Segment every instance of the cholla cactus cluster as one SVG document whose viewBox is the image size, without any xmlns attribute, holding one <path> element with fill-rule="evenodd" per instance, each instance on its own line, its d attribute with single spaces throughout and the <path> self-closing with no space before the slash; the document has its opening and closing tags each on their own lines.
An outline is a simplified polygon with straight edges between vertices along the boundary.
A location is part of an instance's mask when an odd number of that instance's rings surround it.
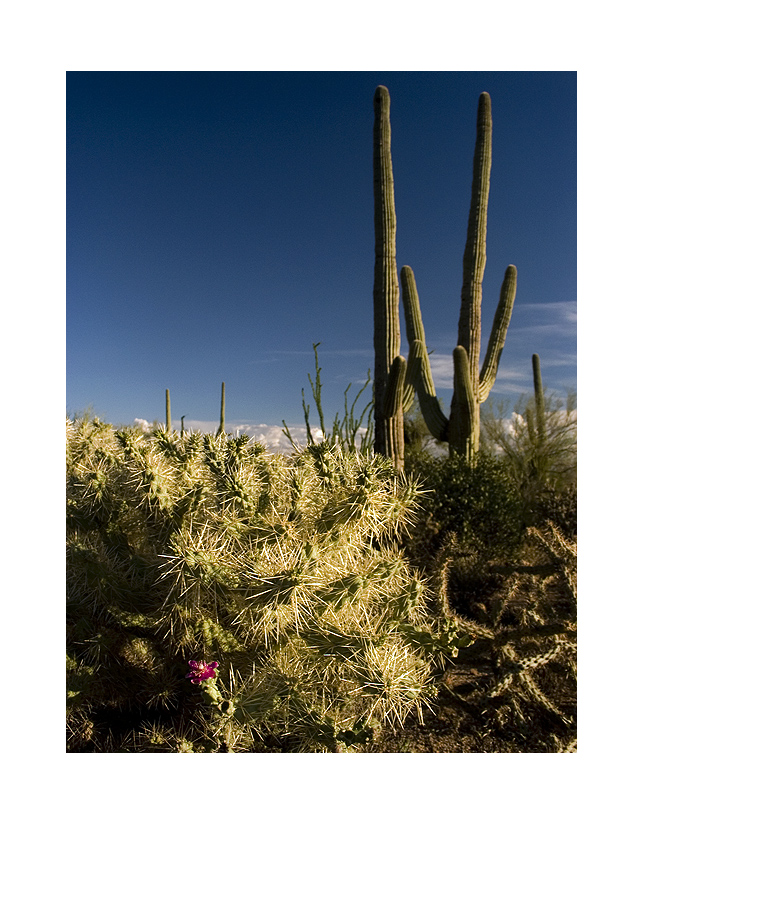
<svg viewBox="0 0 762 912">
<path fill-rule="evenodd" d="M 133 429 L 116 430 L 96 420 L 67 423 L 67 644 L 69 749 L 182 751 L 344 750 L 372 738 L 375 727 L 401 723 L 412 710 L 420 713 L 433 695 L 432 659 L 450 646 L 451 632 L 427 612 L 424 581 L 410 569 L 394 542 L 396 533 L 410 520 L 416 499 L 415 486 L 399 478 L 387 460 L 313 446 L 290 457 L 269 453 L 248 438 L 176 433 L 160 428 L 148 437 Z"/>
</svg>

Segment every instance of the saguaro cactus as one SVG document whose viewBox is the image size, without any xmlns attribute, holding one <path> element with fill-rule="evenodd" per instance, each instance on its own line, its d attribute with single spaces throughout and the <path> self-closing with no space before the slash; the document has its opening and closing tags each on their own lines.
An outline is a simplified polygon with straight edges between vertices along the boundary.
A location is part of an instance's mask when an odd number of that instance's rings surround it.
<svg viewBox="0 0 762 912">
<path fill-rule="evenodd" d="M 403 408 L 412 404 L 413 387 L 405 388 L 406 361 L 400 355 L 399 290 L 396 261 L 396 220 L 391 152 L 390 101 L 388 89 L 384 86 L 378 86 L 374 95 L 373 162 L 375 257 L 373 298 L 374 304 L 374 383 L 375 451 L 390 458 L 398 472 L 404 468 Z"/>
<path fill-rule="evenodd" d="M 453 353 L 454 367 L 454 389 L 449 420 L 443 413 L 436 396 L 425 340 L 419 301 L 413 271 L 408 265 L 401 270 L 402 292 L 410 354 L 409 379 L 418 394 L 423 416 L 431 433 L 439 440 L 449 442 L 450 451 L 472 460 L 479 448 L 479 405 L 486 400 L 495 381 L 516 294 L 516 268 L 511 264 L 506 271 L 484 363 L 480 372 L 482 281 L 486 263 L 486 232 L 491 156 L 492 117 L 490 96 L 485 92 L 479 97 L 476 143 L 473 166 L 472 192 L 465 251 L 463 259 L 463 281 L 457 345 Z"/>
<path fill-rule="evenodd" d="M 542 444 L 546 438 L 546 424 L 544 398 L 539 355 L 535 353 L 532 357 L 533 378 L 538 442 Z"/>
<path fill-rule="evenodd" d="M 171 416 L 170 397 L 170 393 L 169 389 L 165 389 L 165 399 L 166 421 L 166 427 L 167 431 L 171 430 Z"/>
<path fill-rule="evenodd" d="M 225 383 L 222 381 L 221 394 L 220 423 L 218 430 L 218 434 L 224 433 L 225 427 Z"/>
</svg>

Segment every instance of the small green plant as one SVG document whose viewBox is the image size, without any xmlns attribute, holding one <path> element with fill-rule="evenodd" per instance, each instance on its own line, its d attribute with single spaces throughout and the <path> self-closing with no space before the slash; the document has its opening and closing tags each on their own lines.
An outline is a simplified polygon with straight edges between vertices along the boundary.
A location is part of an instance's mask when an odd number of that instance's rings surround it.
<svg viewBox="0 0 762 912">
<path fill-rule="evenodd" d="M 454 537 L 464 547 L 478 549 L 485 557 L 512 553 L 518 545 L 523 529 L 519 495 L 504 460 L 488 452 L 480 452 L 472 461 L 458 455 L 446 457 L 436 453 L 421 451 L 415 455 L 409 453 L 408 472 L 417 478 L 425 493 L 422 499 L 419 519 L 409 536 L 408 546 L 424 566 L 428 556 L 434 555 L 447 539 Z"/>
<path fill-rule="evenodd" d="M 543 516 L 544 505 L 555 503 L 559 510 L 565 501 L 570 501 L 563 509 L 567 514 L 576 496 L 576 395 L 570 392 L 565 402 L 557 397 L 548 397 L 542 386 L 539 356 L 533 355 L 534 394 L 532 398 L 521 397 L 513 407 L 504 401 L 485 409 L 482 418 L 482 434 L 488 444 L 505 459 L 507 472 L 521 498 L 526 525 L 531 525 L 545 518 L 560 520 L 556 515 Z M 571 531 L 568 521 L 563 521 L 564 527 Z"/>
<path fill-rule="evenodd" d="M 364 433 L 362 427 L 373 406 L 372 397 L 365 405 L 357 417 L 355 412 L 361 397 L 370 383 L 370 370 L 367 379 L 350 404 L 348 398 L 351 382 L 344 391 L 344 414 L 341 418 L 337 412 L 330 430 L 327 429 L 323 409 L 321 371 L 317 349 L 321 343 L 314 343 L 313 347 L 315 362 L 315 380 L 308 373 L 308 378 L 318 415 L 320 434 L 320 439 L 316 439 L 316 433 L 310 424 L 310 405 L 306 402 L 304 389 L 302 389 L 302 404 L 306 428 L 307 445 L 315 445 L 322 442 L 347 452 L 358 452 L 369 457 L 373 451 L 373 440 L 370 428 L 370 419 Z M 294 448 L 299 448 L 284 420 L 284 433 Z M 362 434 L 360 441 L 357 440 L 358 434 Z"/>
<path fill-rule="evenodd" d="M 132 428 L 116 429 L 97 420 L 67 423 L 67 659 L 69 751 L 330 751 L 354 749 L 368 741 L 376 728 L 401 724 L 409 713 L 419 713 L 433 698 L 432 659 L 458 647 L 458 633 L 431 612 L 424 578 L 409 566 L 396 541 L 411 520 L 419 496 L 415 485 L 400 478 L 387 460 L 316 443 L 288 457 L 270 453 L 244 436 L 178 434 L 160 427 L 147 436 Z"/>
</svg>

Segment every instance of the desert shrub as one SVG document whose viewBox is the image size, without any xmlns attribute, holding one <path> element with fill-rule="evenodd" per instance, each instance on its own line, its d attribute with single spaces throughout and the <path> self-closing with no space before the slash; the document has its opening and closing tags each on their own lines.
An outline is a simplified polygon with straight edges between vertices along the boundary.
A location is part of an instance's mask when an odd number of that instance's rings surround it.
<svg viewBox="0 0 762 912">
<path fill-rule="evenodd" d="M 551 523 L 528 529 L 512 562 L 485 560 L 483 551 L 465 549 L 454 540 L 447 541 L 435 557 L 440 571 L 432 578 L 433 588 L 451 615 L 458 616 L 460 635 L 469 638 L 454 663 L 448 664 L 441 679 L 437 704 L 425 727 L 410 718 L 401 737 L 392 733 L 368 746 L 369 751 L 415 750 L 426 751 L 572 752 L 576 750 L 576 624 L 577 620 L 576 541 Z"/>
<path fill-rule="evenodd" d="M 519 544 L 522 528 L 522 515 L 519 495 L 505 460 L 490 453 L 480 452 L 471 465 L 461 456 L 446 457 L 423 451 L 408 460 L 408 472 L 415 477 L 425 493 L 421 503 L 419 519 L 409 538 L 409 546 L 413 551 L 434 553 L 449 539 L 455 537 L 462 547 L 479 549 L 485 556 L 498 554 L 503 557 L 513 552 Z"/>
<path fill-rule="evenodd" d="M 401 723 L 410 712 L 420 712 L 433 695 L 432 659 L 450 647 L 453 631 L 429 612 L 424 579 L 407 563 L 396 541 L 410 520 L 418 498 L 416 485 L 398 478 L 387 460 L 315 445 L 288 457 L 269 453 L 248 438 L 155 431 L 147 437 L 134 429 L 116 430 L 96 420 L 67 423 L 67 671 L 69 751 L 159 751 L 344 750 L 372 738 L 374 728 Z"/>
<path fill-rule="evenodd" d="M 546 397 L 541 431 L 537 416 L 537 406 L 534 398 L 520 398 L 513 408 L 503 401 L 482 407 L 482 444 L 504 459 L 506 472 L 511 479 L 521 499 L 524 523 L 527 527 L 549 521 L 560 523 L 567 531 L 576 533 L 576 505 L 577 445 L 576 396 L 570 392 L 564 404 L 559 398 Z"/>
<path fill-rule="evenodd" d="M 323 406 L 321 371 L 317 349 L 321 343 L 314 343 L 313 347 L 315 362 L 315 379 L 308 373 L 308 378 L 317 412 L 319 428 L 313 428 L 310 423 L 310 406 L 306 401 L 304 387 L 301 392 L 307 442 L 311 446 L 321 441 L 346 452 L 359 452 L 368 457 L 373 453 L 373 435 L 371 430 L 373 397 L 362 407 L 358 416 L 355 411 L 360 407 L 360 400 L 371 382 L 371 374 L 369 369 L 367 380 L 355 395 L 351 403 L 349 399 L 350 383 L 344 391 L 344 411 L 342 417 L 338 411 L 329 430 L 326 424 Z M 290 430 L 284 421 L 284 433 L 294 448 L 299 449 Z M 367 418 L 367 425 L 363 429 L 363 423 Z"/>
<path fill-rule="evenodd" d="M 577 530 L 577 486 L 575 482 L 562 489 L 548 491 L 538 496 L 532 511 L 533 524 L 538 525 L 552 523 L 566 535 L 576 538 Z"/>
</svg>

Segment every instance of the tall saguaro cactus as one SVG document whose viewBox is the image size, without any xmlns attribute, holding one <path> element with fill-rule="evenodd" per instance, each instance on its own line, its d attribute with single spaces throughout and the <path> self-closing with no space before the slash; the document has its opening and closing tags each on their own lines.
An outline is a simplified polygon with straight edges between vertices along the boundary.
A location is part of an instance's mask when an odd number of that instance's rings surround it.
<svg viewBox="0 0 762 912">
<path fill-rule="evenodd" d="M 374 95 L 373 164 L 375 253 L 373 300 L 374 304 L 374 383 L 375 451 L 390 458 L 398 472 L 404 468 L 403 397 L 406 363 L 400 355 L 399 292 L 396 261 L 396 220 L 391 152 L 390 101 L 388 89 L 384 86 L 378 86 Z"/>
<path fill-rule="evenodd" d="M 171 430 L 171 416 L 170 397 L 170 393 L 169 389 L 165 389 L 165 399 L 166 421 L 166 427 L 167 431 Z"/>
<path fill-rule="evenodd" d="M 482 281 L 486 264 L 486 233 L 491 157 L 492 118 L 490 96 L 485 91 L 479 98 L 471 200 L 463 265 L 463 280 L 457 345 L 453 352 L 454 370 L 454 389 L 449 420 L 443 413 L 436 396 L 425 340 L 419 301 L 413 271 L 408 265 L 401 268 L 402 292 L 410 353 L 410 380 L 415 387 L 428 428 L 435 438 L 449 443 L 450 451 L 472 459 L 478 451 L 480 428 L 479 405 L 486 400 L 495 381 L 515 298 L 517 273 L 513 264 L 506 269 L 484 363 L 480 371 Z"/>
<path fill-rule="evenodd" d="M 218 434 L 224 433 L 225 429 L 225 383 L 222 381 L 221 394 L 220 423 L 218 430 Z"/>
<path fill-rule="evenodd" d="M 544 443 L 546 438 L 546 425 L 544 396 L 539 355 L 535 353 L 532 356 L 533 379 L 538 441 L 540 444 Z"/>
</svg>

